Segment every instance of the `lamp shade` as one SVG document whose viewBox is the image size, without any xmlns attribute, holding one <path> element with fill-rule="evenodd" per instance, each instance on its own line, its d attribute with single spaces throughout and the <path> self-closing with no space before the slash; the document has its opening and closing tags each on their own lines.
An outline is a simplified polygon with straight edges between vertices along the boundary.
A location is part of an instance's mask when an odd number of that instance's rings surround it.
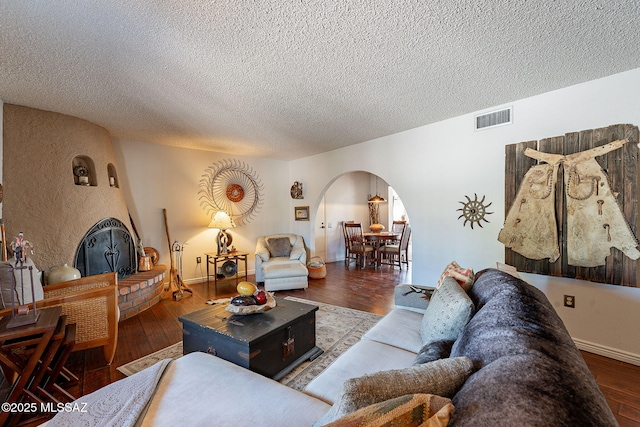
<svg viewBox="0 0 640 427">
<path fill-rule="evenodd" d="M 376 192 L 375 196 L 374 196 L 369 199 L 368 200 L 369 203 L 379 203 L 386 202 L 386 200 L 378 194 L 378 178 L 376 175 Z"/>
<path fill-rule="evenodd" d="M 233 220 L 226 211 L 220 210 L 214 215 L 208 227 L 211 228 L 216 228 L 222 230 L 224 230 L 235 227 Z"/>
</svg>

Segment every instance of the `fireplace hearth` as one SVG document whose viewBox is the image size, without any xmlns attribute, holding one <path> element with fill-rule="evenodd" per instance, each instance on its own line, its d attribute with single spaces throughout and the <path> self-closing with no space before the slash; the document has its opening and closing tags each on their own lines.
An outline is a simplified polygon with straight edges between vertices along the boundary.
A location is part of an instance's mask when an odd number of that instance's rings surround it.
<svg viewBox="0 0 640 427">
<path fill-rule="evenodd" d="M 135 243 L 126 226 L 119 220 L 115 218 L 106 218 L 94 225 L 87 233 L 76 250 L 75 266 L 83 277 L 110 272 L 117 272 L 119 280 L 136 273 L 137 269 Z"/>
</svg>

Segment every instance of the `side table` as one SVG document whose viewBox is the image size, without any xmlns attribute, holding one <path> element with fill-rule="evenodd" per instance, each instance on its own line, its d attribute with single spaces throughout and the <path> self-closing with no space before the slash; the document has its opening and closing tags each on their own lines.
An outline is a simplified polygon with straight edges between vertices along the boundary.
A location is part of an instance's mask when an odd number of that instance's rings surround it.
<svg viewBox="0 0 640 427">
<path fill-rule="evenodd" d="M 13 328 L 6 328 L 11 318 L 10 314 L 0 320 L 0 364 L 7 378 L 15 377 L 8 396 L 5 401 L 10 403 L 17 402 L 20 396 L 25 392 L 25 388 L 34 376 L 40 376 L 37 371 L 38 363 L 53 336 L 59 321 L 61 313 L 61 306 L 40 309 L 40 315 L 36 323 Z M 26 359 L 20 358 L 13 350 L 34 346 L 32 351 Z M 0 415 L 0 425 L 3 425 L 11 413 L 2 411 Z M 46 369 L 46 366 L 40 368 Z"/>
<path fill-rule="evenodd" d="M 217 294 L 218 268 L 223 265 L 227 261 L 233 261 L 237 265 L 239 261 L 244 261 L 244 280 L 246 281 L 248 276 L 247 275 L 248 268 L 247 264 L 248 252 L 243 252 L 237 251 L 225 254 L 209 253 L 205 253 L 206 257 L 207 271 L 207 287 L 210 283 L 210 265 L 213 265 L 214 285 L 214 289 Z M 235 275 L 236 285 L 238 284 L 240 276 L 237 271 Z"/>
</svg>

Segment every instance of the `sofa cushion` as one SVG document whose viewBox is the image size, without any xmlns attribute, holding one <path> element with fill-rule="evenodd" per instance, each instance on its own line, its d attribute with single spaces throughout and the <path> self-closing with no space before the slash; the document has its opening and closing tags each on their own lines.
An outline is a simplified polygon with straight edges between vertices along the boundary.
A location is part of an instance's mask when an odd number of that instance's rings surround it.
<svg viewBox="0 0 640 427">
<path fill-rule="evenodd" d="M 424 345 L 419 351 L 415 361 L 414 365 L 426 363 L 436 360 L 449 357 L 454 341 L 455 340 L 438 340 L 436 341 L 432 341 Z"/>
<path fill-rule="evenodd" d="M 327 425 L 333 427 L 365 426 L 370 427 L 395 426 L 413 426 L 436 427 L 446 427 L 454 409 L 450 399 L 428 394 L 406 395 L 362 408 Z"/>
<path fill-rule="evenodd" d="M 473 285 L 474 281 L 474 273 L 473 269 L 469 268 L 464 268 L 459 265 L 453 260 L 449 265 L 447 265 L 444 271 L 436 284 L 436 288 L 439 288 L 443 283 L 446 277 L 451 277 L 456 280 L 461 287 L 467 292 L 470 290 Z"/>
<path fill-rule="evenodd" d="M 333 421 L 349 413 L 356 411 L 369 405 L 402 396 L 406 394 L 422 393 L 433 394 L 445 397 L 452 397 L 466 380 L 473 370 L 472 361 L 466 357 L 439 360 L 424 364 L 401 369 L 380 371 L 375 373 L 356 378 L 352 378 L 344 382 L 342 386 L 341 394 L 328 413 L 319 420 L 314 426 L 321 426 Z"/>
<path fill-rule="evenodd" d="M 311 425 L 330 409 L 329 405 L 261 375 L 212 355 L 200 352 L 192 352 L 178 359 L 168 367 L 150 404 L 142 426 L 284 426 L 298 427 Z M 255 403 L 255 407 L 239 404 L 239 401 Z M 184 405 L 176 402 L 188 402 L 188 409 Z M 291 410 L 291 407 L 305 410 Z"/>
<path fill-rule="evenodd" d="M 400 308 L 396 308 L 390 312 L 368 331 L 364 334 L 363 339 L 371 340 L 394 346 L 414 353 L 417 353 L 423 345 L 420 333 L 420 326 L 423 314 Z"/>
<path fill-rule="evenodd" d="M 447 340 L 456 340 L 465 326 L 474 314 L 474 304 L 464 290 L 452 277 L 446 277 L 441 285 L 434 293 L 424 313 L 421 325 L 420 332 L 422 339 L 424 345 L 432 341 Z"/>
<path fill-rule="evenodd" d="M 290 255 L 292 246 L 289 237 L 279 237 L 275 238 L 267 238 L 267 244 L 271 257 L 289 257 Z"/>
<path fill-rule="evenodd" d="M 348 379 L 391 369 L 402 369 L 411 366 L 416 357 L 416 353 L 370 340 L 359 340 L 317 376 L 304 388 L 304 392 L 330 404 L 335 403 L 340 397 L 343 382 Z"/>
</svg>

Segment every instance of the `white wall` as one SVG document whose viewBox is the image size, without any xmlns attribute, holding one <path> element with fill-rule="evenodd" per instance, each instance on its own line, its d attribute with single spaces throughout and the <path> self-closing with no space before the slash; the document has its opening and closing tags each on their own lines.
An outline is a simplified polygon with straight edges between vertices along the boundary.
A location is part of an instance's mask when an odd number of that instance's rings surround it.
<svg viewBox="0 0 640 427">
<path fill-rule="evenodd" d="M 114 141 L 117 162 L 123 175 L 120 179 L 130 212 L 144 245 L 154 247 L 161 253 L 161 263 L 170 264 L 169 246 L 166 236 L 163 213 L 163 208 L 167 210 L 170 238 L 181 243 L 187 242 L 183 252 L 183 276 L 186 283 L 202 280 L 206 275 L 205 253 L 216 251 L 215 237 L 218 230 L 207 228 L 211 218 L 199 204 L 199 182 L 207 167 L 226 159 L 235 159 L 253 168 L 264 187 L 261 208 L 250 223 L 230 230 L 233 237 L 232 244 L 242 251 L 249 252 L 249 274 L 253 273 L 255 268 L 254 255 L 258 235 L 285 232 L 290 232 L 293 209 L 290 205 L 289 189 L 292 183 L 288 183 L 288 164 L 282 161 L 226 155 L 221 153 L 179 148 L 149 143 L 126 141 Z M 202 265 L 196 265 L 196 256 L 202 256 Z M 244 267 L 241 262 L 240 269 Z"/>
<path fill-rule="evenodd" d="M 478 270 L 504 260 L 504 246 L 496 240 L 504 220 L 504 145 L 621 123 L 640 125 L 640 69 L 630 71 L 507 104 L 514 106 L 514 124 L 477 132 L 473 131 L 473 113 L 326 153 L 291 162 L 290 175 L 306 183 L 305 197 L 317 205 L 328 185 L 338 176 L 354 170 L 363 170 L 380 176 L 395 189 L 403 202 L 411 219 L 413 236 L 413 279 L 415 283 L 434 284 L 447 262 L 453 260 Z M 593 346 L 610 356 L 640 364 L 640 335 L 634 326 L 640 324 L 640 289 L 533 275 L 527 275 L 530 282 L 544 291 L 565 322 L 572 336 L 585 346 Z M 492 212 L 483 228 L 464 226 L 457 210 L 467 195 L 472 198 L 485 196 Z M 576 308 L 570 311 L 561 306 L 563 294 L 576 295 Z M 313 241 L 312 230 L 300 230 L 309 241 Z"/>
</svg>

